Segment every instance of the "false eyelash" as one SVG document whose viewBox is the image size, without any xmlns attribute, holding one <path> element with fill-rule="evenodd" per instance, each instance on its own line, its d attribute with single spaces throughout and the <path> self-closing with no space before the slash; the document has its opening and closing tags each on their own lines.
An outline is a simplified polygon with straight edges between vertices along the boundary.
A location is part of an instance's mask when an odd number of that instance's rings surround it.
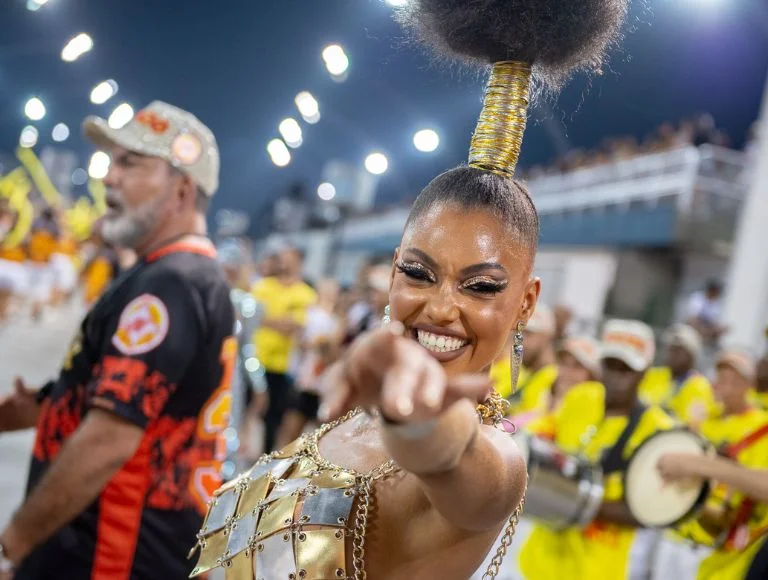
<svg viewBox="0 0 768 580">
<path fill-rule="evenodd" d="M 399 262 L 396 265 L 396 269 L 401 273 L 416 280 L 434 282 L 434 277 L 430 274 L 428 270 L 419 264 Z"/>
</svg>

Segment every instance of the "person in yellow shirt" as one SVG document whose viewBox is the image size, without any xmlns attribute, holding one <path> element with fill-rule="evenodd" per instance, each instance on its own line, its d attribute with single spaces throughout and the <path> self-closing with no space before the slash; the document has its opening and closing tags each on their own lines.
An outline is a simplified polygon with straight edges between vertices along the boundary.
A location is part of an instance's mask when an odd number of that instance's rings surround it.
<svg viewBox="0 0 768 580">
<path fill-rule="evenodd" d="M 264 417 L 265 429 L 265 452 L 272 451 L 276 443 L 277 433 L 285 413 L 293 402 L 295 391 L 290 372 L 292 356 L 297 339 L 303 331 L 308 310 L 317 300 L 317 293 L 302 280 L 303 256 L 297 248 L 287 248 L 278 253 L 278 276 L 263 278 L 252 287 L 252 293 L 264 310 L 260 328 L 253 334 L 257 357 L 264 367 L 269 401 Z"/>
<path fill-rule="evenodd" d="M 601 348 L 602 378 L 605 388 L 605 417 L 594 429 L 590 438 L 581 445 L 581 453 L 592 462 L 601 464 L 604 472 L 604 498 L 595 520 L 585 528 L 569 528 L 560 532 L 539 525 L 526 543 L 520 555 L 520 568 L 526 580 L 549 580 L 556 578 L 587 580 L 633 580 L 647 577 L 647 564 L 652 546 L 624 502 L 623 475 L 632 454 L 642 443 L 659 430 L 672 428 L 676 422 L 658 406 L 643 406 L 638 399 L 638 387 L 655 354 L 654 332 L 646 325 L 636 321 L 612 320 L 605 324 Z"/>
<path fill-rule="evenodd" d="M 683 324 L 676 324 L 669 328 L 665 336 L 666 349 L 666 365 L 649 369 L 645 375 L 639 391 L 641 400 L 648 405 L 659 405 L 685 424 L 694 425 L 716 415 L 716 407 L 710 384 L 706 377 L 695 369 L 697 360 L 700 356 L 703 348 L 701 337 L 693 327 Z"/>
<path fill-rule="evenodd" d="M 557 376 L 556 353 L 554 343 L 556 328 L 554 313 L 545 305 L 539 302 L 523 333 L 523 370 L 518 380 L 518 387 L 511 397 L 510 415 L 520 415 L 530 413 L 541 413 L 546 410 L 547 402 L 546 393 L 550 392 Z M 503 386 L 502 391 L 512 391 Z M 511 377 L 511 372 L 506 374 Z"/>
<path fill-rule="evenodd" d="M 578 451 L 582 438 L 589 428 L 596 426 L 604 416 L 605 389 L 599 381 L 601 375 L 599 342 L 589 337 L 572 337 L 564 340 L 557 354 L 557 362 L 558 376 L 550 391 L 545 393 L 546 399 L 546 410 L 526 423 L 524 417 L 513 417 L 512 422 L 518 427 L 523 427 L 535 436 L 555 442 L 562 449 L 571 453 Z"/>
<path fill-rule="evenodd" d="M 768 431 L 764 430 L 768 422 L 768 413 L 750 404 L 750 393 L 756 381 L 756 365 L 754 359 L 744 351 L 734 349 L 721 352 L 716 362 L 715 394 L 723 409 L 722 417 L 701 424 L 701 433 L 721 449 L 721 454 L 743 466 L 753 469 L 768 469 Z M 703 529 L 715 540 L 723 540 L 713 554 L 702 562 L 697 576 L 697 580 L 740 580 L 746 577 L 750 564 L 765 540 L 765 534 L 768 530 L 768 503 L 756 501 L 743 493 L 719 483 L 711 492 L 704 514 L 699 520 Z"/>
<path fill-rule="evenodd" d="M 57 247 L 58 231 L 54 211 L 50 208 L 45 208 L 38 219 L 33 223 L 27 246 L 30 286 L 30 296 L 33 321 L 38 321 L 42 316 L 43 308 L 49 304 L 53 296 L 54 273 L 50 263 L 51 258 Z"/>
</svg>

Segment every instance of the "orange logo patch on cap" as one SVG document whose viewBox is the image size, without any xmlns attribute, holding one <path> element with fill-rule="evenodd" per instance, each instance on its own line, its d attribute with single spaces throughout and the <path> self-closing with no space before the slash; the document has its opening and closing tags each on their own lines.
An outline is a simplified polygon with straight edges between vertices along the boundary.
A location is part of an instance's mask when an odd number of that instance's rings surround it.
<svg viewBox="0 0 768 580">
<path fill-rule="evenodd" d="M 150 294 L 145 294 L 135 299 L 128 304 L 121 314 L 117 330 L 112 339 L 113 345 L 122 353 L 130 356 L 149 352 L 161 344 L 167 335 L 169 327 L 169 318 L 166 306 L 159 298 Z"/>
<path fill-rule="evenodd" d="M 190 133 L 180 133 L 174 140 L 171 146 L 172 157 L 178 162 L 184 165 L 192 165 L 198 161 L 202 153 L 202 144 L 199 138 Z"/>
<path fill-rule="evenodd" d="M 169 129 L 170 125 L 168 120 L 150 111 L 140 111 L 136 116 L 136 121 L 141 124 L 147 127 L 155 133 L 159 134 L 163 134 Z"/>
<path fill-rule="evenodd" d="M 622 332 L 610 332 L 604 336 L 603 342 L 606 344 L 613 344 L 627 346 L 645 355 L 648 349 L 648 344 L 640 337 L 630 333 Z"/>
</svg>

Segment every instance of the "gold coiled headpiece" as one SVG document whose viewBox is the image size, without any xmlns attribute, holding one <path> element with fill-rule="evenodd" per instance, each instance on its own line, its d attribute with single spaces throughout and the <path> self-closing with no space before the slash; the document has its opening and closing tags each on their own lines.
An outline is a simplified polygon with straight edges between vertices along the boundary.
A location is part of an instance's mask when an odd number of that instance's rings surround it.
<svg viewBox="0 0 768 580">
<path fill-rule="evenodd" d="M 519 157 L 527 120 L 527 113 L 530 95 L 531 65 L 518 61 L 503 61 L 494 63 L 484 98 L 484 105 L 471 141 L 469 166 L 498 174 L 507 177 L 513 177 Z"/>
</svg>

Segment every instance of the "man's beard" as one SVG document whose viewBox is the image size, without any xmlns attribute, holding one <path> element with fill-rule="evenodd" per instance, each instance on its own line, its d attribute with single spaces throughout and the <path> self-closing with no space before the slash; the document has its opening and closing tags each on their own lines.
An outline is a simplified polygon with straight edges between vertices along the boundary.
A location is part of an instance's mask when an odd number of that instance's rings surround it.
<svg viewBox="0 0 768 580">
<path fill-rule="evenodd" d="M 163 217 L 160 209 L 166 197 L 162 195 L 151 199 L 138 208 L 128 209 L 121 203 L 118 215 L 114 217 L 106 216 L 102 228 L 102 236 L 108 242 L 117 246 L 132 249 L 136 249 L 141 243 L 156 227 Z M 122 202 L 120 194 L 112 195 L 116 199 Z"/>
</svg>

